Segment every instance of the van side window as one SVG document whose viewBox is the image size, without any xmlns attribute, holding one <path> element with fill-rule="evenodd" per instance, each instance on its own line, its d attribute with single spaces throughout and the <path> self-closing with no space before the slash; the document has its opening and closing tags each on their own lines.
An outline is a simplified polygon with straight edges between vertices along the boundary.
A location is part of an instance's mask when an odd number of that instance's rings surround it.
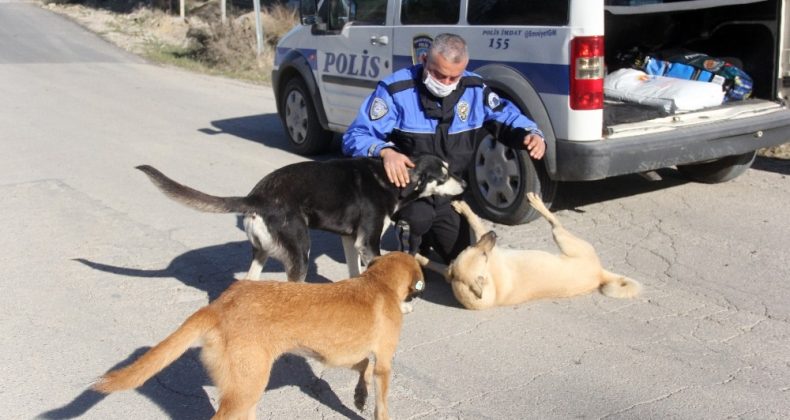
<svg viewBox="0 0 790 420">
<path fill-rule="evenodd" d="M 470 25 L 525 25 L 548 26 L 563 26 L 568 24 L 569 18 L 569 0 L 469 0 L 467 15 L 467 20 Z"/>
<path fill-rule="evenodd" d="M 405 25 L 447 24 L 454 24 L 458 23 L 460 14 L 460 0 L 402 0 L 401 7 L 401 23 Z"/>
<path fill-rule="evenodd" d="M 360 25 L 385 25 L 386 17 L 387 0 L 321 0 L 318 4 L 318 10 L 317 14 L 321 25 L 319 32 L 337 33 L 348 23 L 352 23 Z"/>
<path fill-rule="evenodd" d="M 352 19 L 356 25 L 384 25 L 386 20 L 387 0 L 356 0 L 356 12 Z"/>
<path fill-rule="evenodd" d="M 320 0 L 318 6 L 318 15 L 321 23 L 325 25 L 322 29 L 329 32 L 339 32 L 347 22 L 349 22 L 352 11 L 353 0 Z"/>
</svg>

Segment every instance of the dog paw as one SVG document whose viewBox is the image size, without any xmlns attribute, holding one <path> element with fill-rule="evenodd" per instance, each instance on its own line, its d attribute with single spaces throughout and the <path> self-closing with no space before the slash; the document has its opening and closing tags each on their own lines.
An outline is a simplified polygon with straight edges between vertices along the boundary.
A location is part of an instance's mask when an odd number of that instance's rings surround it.
<svg viewBox="0 0 790 420">
<path fill-rule="evenodd" d="M 536 194 L 532 192 L 528 192 L 526 196 L 532 207 L 539 210 L 545 208 L 545 205 L 540 197 Z"/>
<path fill-rule="evenodd" d="M 368 391 L 364 386 L 358 385 L 355 390 L 354 397 L 354 403 L 356 408 L 360 411 L 364 411 L 365 406 L 368 395 Z"/>
<path fill-rule="evenodd" d="M 407 314 L 413 312 L 413 304 L 405 302 L 401 302 L 400 307 L 402 314 Z"/>
<path fill-rule="evenodd" d="M 470 209 L 467 203 L 463 201 L 459 200 L 455 200 L 451 202 L 451 205 L 456 212 L 460 214 L 464 214 L 466 212 L 470 211 Z"/>
<path fill-rule="evenodd" d="M 420 254 L 415 254 L 414 257 L 418 264 L 424 267 L 425 266 L 429 264 L 429 259 L 424 256 Z"/>
</svg>

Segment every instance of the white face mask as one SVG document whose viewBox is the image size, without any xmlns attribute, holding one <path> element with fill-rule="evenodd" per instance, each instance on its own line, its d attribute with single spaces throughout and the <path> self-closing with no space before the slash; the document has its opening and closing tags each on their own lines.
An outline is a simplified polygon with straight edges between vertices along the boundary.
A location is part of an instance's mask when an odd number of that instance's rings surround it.
<svg viewBox="0 0 790 420">
<path fill-rule="evenodd" d="M 425 76 L 424 83 L 429 92 L 439 98 L 443 98 L 447 96 L 455 90 L 458 84 L 458 82 L 448 85 L 443 84 L 432 77 L 428 71 L 425 71 Z"/>
</svg>

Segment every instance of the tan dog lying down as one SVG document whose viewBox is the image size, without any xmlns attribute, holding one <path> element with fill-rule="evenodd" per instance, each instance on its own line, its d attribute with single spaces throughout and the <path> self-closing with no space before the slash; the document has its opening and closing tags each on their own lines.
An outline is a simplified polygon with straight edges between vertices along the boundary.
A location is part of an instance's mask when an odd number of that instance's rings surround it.
<svg viewBox="0 0 790 420">
<path fill-rule="evenodd" d="M 553 237 L 561 252 L 557 255 L 538 250 L 517 250 L 496 248 L 496 234 L 487 229 L 466 203 L 459 201 L 453 202 L 454 209 L 467 218 L 478 242 L 464 250 L 448 267 L 418 255 L 418 262 L 425 267 L 442 273 L 451 284 L 454 295 L 465 308 L 472 309 L 484 309 L 498 306 L 513 305 L 536 299 L 568 297 L 587 293 L 599 288 L 604 295 L 620 298 L 636 297 L 642 287 L 635 280 L 604 270 L 592 245 L 568 232 L 535 194 L 529 193 L 528 198 L 531 204 L 552 226 Z"/>
<path fill-rule="evenodd" d="M 106 393 L 138 387 L 185 352 L 190 345 L 199 338 L 203 339 L 202 360 L 221 395 L 215 419 L 255 419 L 256 405 L 268 382 L 272 363 L 283 353 L 292 352 L 317 358 L 326 365 L 348 367 L 358 371 L 360 375 L 355 391 L 355 405 L 362 411 L 366 400 L 371 379 L 375 377 L 376 400 L 375 419 L 389 419 L 386 399 L 393 355 L 398 344 L 402 321 L 400 304 L 411 295 L 420 292 L 424 286 L 421 268 L 410 254 L 392 252 L 376 259 L 360 277 L 329 284 L 314 284 L 268 281 L 237 281 L 213 302 L 190 316 L 176 331 L 129 366 L 106 374 L 93 386 L 95 390 Z M 375 355 L 375 364 L 368 358 Z"/>
</svg>

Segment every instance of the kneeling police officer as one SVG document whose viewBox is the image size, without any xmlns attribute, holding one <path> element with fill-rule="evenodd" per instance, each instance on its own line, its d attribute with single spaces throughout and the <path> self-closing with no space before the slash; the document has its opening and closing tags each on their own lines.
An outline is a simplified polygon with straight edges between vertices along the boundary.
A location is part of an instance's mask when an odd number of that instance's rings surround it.
<svg viewBox="0 0 790 420">
<path fill-rule="evenodd" d="M 407 168 L 415 166 L 410 159 L 425 154 L 433 154 L 448 162 L 451 173 L 466 178 L 473 159 L 476 139 L 481 130 L 487 130 L 497 139 L 510 147 L 527 149 L 532 159 L 542 159 L 546 148 L 543 134 L 534 122 L 527 117 L 511 102 L 499 96 L 484 84 L 480 76 L 466 70 L 469 59 L 466 42 L 459 35 L 443 33 L 436 36 L 426 54 L 420 57 L 422 63 L 396 72 L 379 82 L 373 93 L 363 102 L 358 115 L 344 135 L 342 146 L 344 154 L 359 157 L 382 157 L 389 181 L 402 188 L 409 182 Z M 432 248 L 447 264 L 470 243 L 469 225 L 450 207 L 450 198 L 428 197 L 413 202 L 400 209 L 394 217 L 401 250 L 414 254 Z"/>
</svg>

